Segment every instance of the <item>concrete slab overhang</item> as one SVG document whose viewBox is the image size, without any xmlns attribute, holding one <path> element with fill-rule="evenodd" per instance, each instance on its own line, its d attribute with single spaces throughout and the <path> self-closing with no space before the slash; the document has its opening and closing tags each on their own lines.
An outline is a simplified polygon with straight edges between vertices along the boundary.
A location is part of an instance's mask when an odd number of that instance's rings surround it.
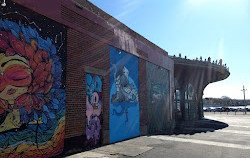
<svg viewBox="0 0 250 158">
<path fill-rule="evenodd" d="M 202 87 L 202 90 L 207 85 L 210 83 L 226 79 L 230 74 L 229 69 L 224 65 L 212 63 L 207 61 L 191 60 L 183 58 L 176 57 L 172 57 L 170 58 L 174 60 L 174 75 L 180 84 L 191 82 L 196 86 L 194 87 Z"/>
<path fill-rule="evenodd" d="M 202 99 L 204 88 L 210 83 L 226 79 L 230 74 L 229 70 L 224 64 L 223 66 L 221 61 L 220 64 L 212 63 L 210 61 L 190 60 L 185 58 L 175 57 L 171 57 L 172 60 L 174 60 L 174 68 L 175 86 L 175 90 L 179 90 L 180 94 L 180 104 L 182 120 L 191 120 L 193 119 L 189 117 L 190 113 L 191 112 L 186 109 L 186 103 L 188 103 L 189 105 L 190 100 L 186 100 L 186 92 L 189 90 L 190 84 L 193 89 L 195 93 L 195 98 L 191 100 L 194 103 L 190 104 L 189 108 L 194 109 L 193 114 L 198 115 L 193 118 L 197 119 L 201 119 L 203 116 Z"/>
</svg>

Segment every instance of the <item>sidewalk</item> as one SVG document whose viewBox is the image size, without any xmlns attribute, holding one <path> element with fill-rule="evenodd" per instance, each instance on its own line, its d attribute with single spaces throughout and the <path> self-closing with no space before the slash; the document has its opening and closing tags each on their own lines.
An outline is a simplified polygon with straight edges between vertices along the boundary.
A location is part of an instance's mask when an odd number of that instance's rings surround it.
<svg viewBox="0 0 250 158">
<path fill-rule="evenodd" d="M 110 158 L 129 157 L 134 157 L 144 153 L 152 149 L 153 148 L 147 145 L 158 143 L 156 142 L 160 140 L 150 139 L 150 142 L 147 138 L 147 136 L 142 136 L 140 137 L 139 137 L 124 141 L 108 145 L 104 146 L 88 151 L 84 152 L 69 156 L 66 158 Z"/>
<path fill-rule="evenodd" d="M 74 155 L 68 156 L 68 158 L 109 158 L 128 157 L 135 157 L 153 149 L 152 145 L 157 144 L 161 144 L 162 142 L 161 141 L 157 139 L 153 139 L 153 137 L 158 137 L 156 136 L 142 136 L 128 140 L 112 144 L 104 146 L 91 150 L 79 153 Z M 212 132 L 218 129 L 221 129 L 227 127 L 228 125 L 224 123 L 218 121 L 207 119 L 201 119 L 203 120 L 191 121 L 184 121 L 177 125 L 182 127 L 180 127 L 171 134 L 174 138 L 176 135 L 183 134 L 190 134 Z"/>
</svg>

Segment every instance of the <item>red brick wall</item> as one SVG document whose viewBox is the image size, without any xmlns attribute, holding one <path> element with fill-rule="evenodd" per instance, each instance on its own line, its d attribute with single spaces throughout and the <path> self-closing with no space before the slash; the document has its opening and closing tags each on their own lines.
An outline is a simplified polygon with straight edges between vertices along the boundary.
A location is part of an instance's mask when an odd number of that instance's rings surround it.
<svg viewBox="0 0 250 158">
<path fill-rule="evenodd" d="M 109 68 L 110 64 L 109 57 L 109 45 L 112 45 L 121 49 L 123 43 L 117 43 L 117 41 L 120 37 L 113 32 L 115 28 L 126 32 L 126 29 L 122 30 L 122 26 L 121 28 L 116 25 L 112 25 L 100 17 L 85 8 L 81 9 L 75 7 L 74 3 L 69 0 L 64 1 L 60 0 L 56 0 L 52 2 L 55 10 L 49 10 L 45 7 L 40 8 L 39 5 L 44 6 L 45 2 L 37 2 L 29 0 L 27 2 L 23 0 L 14 0 L 23 5 L 59 22 L 68 27 L 67 38 L 67 54 L 66 77 L 66 123 L 65 138 L 70 138 L 85 135 L 86 101 L 86 76 L 85 67 L 88 66 L 103 70 L 106 72 L 103 77 L 103 114 L 103 123 L 102 128 L 103 132 L 104 144 L 109 143 L 109 90 L 110 86 L 109 75 Z M 145 39 L 144 42 L 137 39 L 142 39 L 138 34 L 130 32 L 129 37 L 133 42 L 136 52 L 128 52 L 129 49 L 124 51 L 140 57 L 139 60 L 139 82 L 140 118 L 140 125 L 141 135 L 147 134 L 147 119 L 148 117 L 146 103 L 147 103 L 146 84 L 146 62 L 149 61 L 169 69 L 173 74 L 173 62 L 167 56 L 166 58 L 167 52 L 162 53 L 160 48 L 155 49 L 156 46 Z"/>
<path fill-rule="evenodd" d="M 110 87 L 109 70 L 110 65 L 109 56 L 109 45 L 122 49 L 123 45 L 129 44 L 124 51 L 130 53 L 139 57 L 139 90 L 140 112 L 140 125 L 141 135 L 147 134 L 147 124 L 148 120 L 146 85 L 146 61 L 151 62 L 164 68 L 170 70 L 171 91 L 174 89 L 174 84 L 173 80 L 174 74 L 174 63 L 167 55 L 167 53 L 139 35 L 105 13 L 106 16 L 111 18 L 105 18 L 87 7 L 87 8 L 78 9 L 71 0 L 55 0 L 51 1 L 47 0 L 40 1 L 28 0 L 13 0 L 16 2 L 24 6 L 58 22 L 68 27 L 67 38 L 67 54 L 66 77 L 66 123 L 65 138 L 70 138 L 85 135 L 86 101 L 86 76 L 85 67 L 88 66 L 103 70 L 106 72 L 103 76 L 103 95 L 102 93 L 103 111 L 102 115 L 103 117 L 102 134 L 104 139 L 103 144 L 109 144 L 109 91 Z M 125 40 L 123 42 L 119 42 L 119 40 L 124 38 L 124 34 L 131 41 Z M 120 30 L 120 34 L 115 34 L 115 30 Z M 114 19 L 115 23 L 110 22 Z M 174 105 L 172 100 L 171 105 Z"/>
<path fill-rule="evenodd" d="M 96 40 L 84 34 L 72 29 L 68 29 L 67 36 L 67 58 L 66 93 L 67 97 L 66 104 L 66 125 L 65 138 L 68 138 L 76 136 L 85 135 L 86 99 L 86 73 L 84 70 L 85 66 L 89 66 L 106 71 L 103 77 L 103 100 L 102 98 L 103 106 L 103 121 L 102 130 L 109 130 L 109 70 L 109 46 L 106 44 Z"/>
<path fill-rule="evenodd" d="M 104 39 L 108 40 L 112 40 L 114 35 L 114 33 L 102 26 L 96 23 L 73 11 L 63 6 L 61 7 L 62 17 L 63 19 L 71 23 L 79 26 L 85 30 L 86 30 Z"/>
</svg>

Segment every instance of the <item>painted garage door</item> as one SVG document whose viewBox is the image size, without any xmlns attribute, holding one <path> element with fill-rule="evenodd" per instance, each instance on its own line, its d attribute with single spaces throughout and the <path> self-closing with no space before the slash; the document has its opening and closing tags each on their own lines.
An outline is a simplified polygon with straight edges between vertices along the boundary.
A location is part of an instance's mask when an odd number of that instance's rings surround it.
<svg viewBox="0 0 250 158">
<path fill-rule="evenodd" d="M 138 93 L 139 95 L 138 88 L 138 58 L 134 56 L 111 46 L 110 49 L 110 126 L 109 124 L 110 130 L 110 143 L 119 141 L 138 136 L 140 132 L 139 127 L 139 102 Z"/>
<path fill-rule="evenodd" d="M 147 74 L 147 97 L 148 117 L 149 124 L 148 127 L 148 132 L 150 133 L 154 133 L 166 130 L 167 128 L 167 124 L 170 120 L 170 107 L 169 78 L 169 74 L 168 70 L 159 67 L 151 63 L 147 62 L 146 66 Z"/>
<path fill-rule="evenodd" d="M 88 73 L 86 76 L 86 94 L 87 92 L 86 99 L 86 138 L 87 136 L 86 145 L 87 147 L 91 147 L 101 145 L 101 140 L 102 140 L 101 136 L 102 128 L 102 113 L 103 109 L 102 98 L 102 77 L 98 75 Z"/>
</svg>

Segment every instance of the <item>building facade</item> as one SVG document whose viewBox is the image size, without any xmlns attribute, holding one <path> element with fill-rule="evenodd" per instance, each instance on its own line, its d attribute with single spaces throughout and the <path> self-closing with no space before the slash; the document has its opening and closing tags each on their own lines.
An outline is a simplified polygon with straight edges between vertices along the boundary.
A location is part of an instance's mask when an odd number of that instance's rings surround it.
<svg viewBox="0 0 250 158">
<path fill-rule="evenodd" d="M 166 132 L 174 129 L 177 116 L 176 111 L 179 104 L 182 120 L 200 118 L 201 114 L 200 100 L 202 96 L 194 90 L 202 92 L 205 87 L 195 83 L 181 84 L 180 89 L 176 88 L 176 81 L 180 82 L 177 74 L 182 72 L 177 67 L 175 59 L 169 57 L 168 53 L 135 32 L 114 18 L 87 1 L 83 0 L 45 0 L 41 1 L 25 0 L 7 0 L 5 6 L 1 6 L 0 32 L 0 61 L 1 65 L 0 86 L 0 157 L 49 157 L 61 154 L 65 154 L 72 149 L 83 150 L 124 140 L 142 135 Z M 187 116 L 183 106 L 187 103 L 192 114 Z M 180 101 L 175 101 L 177 97 L 178 89 L 180 94 Z M 182 98 L 186 98 L 187 102 L 183 104 Z M 223 76 L 228 76 L 221 72 L 217 72 Z M 225 78 L 216 78 L 220 80 Z"/>
</svg>

